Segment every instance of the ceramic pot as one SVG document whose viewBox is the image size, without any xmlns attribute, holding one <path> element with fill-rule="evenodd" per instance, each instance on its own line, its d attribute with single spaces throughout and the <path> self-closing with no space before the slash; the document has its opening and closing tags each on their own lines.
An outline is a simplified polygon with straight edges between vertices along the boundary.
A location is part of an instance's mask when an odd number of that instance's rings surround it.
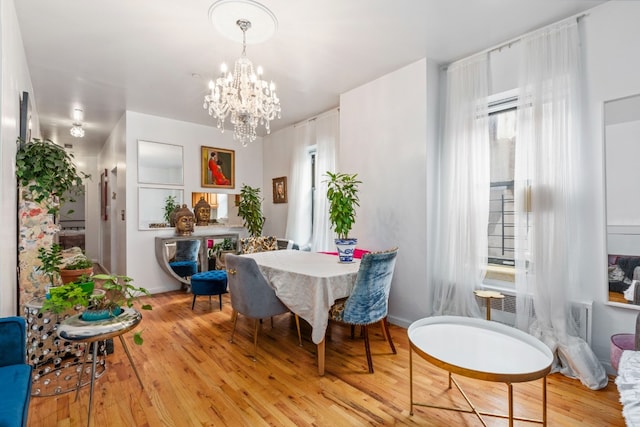
<svg viewBox="0 0 640 427">
<path fill-rule="evenodd" d="M 85 269 L 77 269 L 73 270 L 61 269 L 60 272 L 60 276 L 62 280 L 63 284 L 65 284 L 76 281 L 77 278 L 84 274 L 90 276 L 93 272 L 93 266 Z"/>
<path fill-rule="evenodd" d="M 353 257 L 357 243 L 357 239 L 353 238 L 348 238 L 346 239 L 335 239 L 335 243 L 337 248 L 339 258 L 339 262 L 344 263 L 349 263 L 353 262 Z"/>
<path fill-rule="evenodd" d="M 82 320 L 87 321 L 95 321 L 104 320 L 113 317 L 115 317 L 122 313 L 122 309 L 119 307 L 115 307 L 117 308 L 111 310 L 107 309 L 99 309 L 101 310 L 89 309 L 85 310 L 80 316 Z"/>
</svg>

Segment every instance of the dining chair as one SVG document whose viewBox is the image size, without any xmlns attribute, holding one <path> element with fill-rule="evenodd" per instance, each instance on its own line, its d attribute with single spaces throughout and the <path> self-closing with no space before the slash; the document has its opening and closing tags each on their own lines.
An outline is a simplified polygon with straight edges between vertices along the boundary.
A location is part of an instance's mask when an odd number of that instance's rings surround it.
<svg viewBox="0 0 640 427">
<path fill-rule="evenodd" d="M 351 325 L 351 335 L 353 339 L 354 326 L 361 326 L 365 347 L 369 373 L 374 372 L 370 348 L 368 329 L 369 325 L 379 322 L 382 328 L 383 334 L 390 345 L 392 352 L 396 355 L 396 350 L 389 331 L 387 318 L 389 293 L 398 250 L 397 247 L 386 251 L 365 253 L 362 257 L 353 290 L 350 296 L 336 301 L 329 311 L 329 319 Z"/>
<path fill-rule="evenodd" d="M 256 361 L 258 332 L 261 319 L 270 318 L 276 315 L 287 313 L 291 311 L 279 299 L 261 272 L 255 260 L 251 258 L 232 254 L 227 254 L 225 258 L 232 311 L 233 328 L 230 340 L 232 344 L 236 328 L 238 313 L 254 320 L 254 353 L 252 359 Z M 299 317 L 295 315 L 299 343 L 301 344 L 301 337 Z"/>
<path fill-rule="evenodd" d="M 240 239 L 240 243 L 241 253 L 243 254 L 276 250 L 278 249 L 277 238 L 274 236 L 260 236 L 256 237 L 249 237 Z"/>
<path fill-rule="evenodd" d="M 32 366 L 27 363 L 27 345 L 26 322 L 24 318 L 16 316 L 0 318 L 0 385 L 0 426 L 13 427 L 27 427 L 28 412 L 30 401 L 32 381 Z"/>
</svg>

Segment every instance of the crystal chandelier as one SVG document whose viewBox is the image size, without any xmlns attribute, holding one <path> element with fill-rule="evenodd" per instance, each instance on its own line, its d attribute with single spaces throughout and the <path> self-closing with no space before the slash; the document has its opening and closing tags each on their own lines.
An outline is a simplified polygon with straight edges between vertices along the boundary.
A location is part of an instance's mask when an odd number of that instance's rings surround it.
<svg viewBox="0 0 640 427">
<path fill-rule="evenodd" d="M 211 116 L 217 119 L 217 127 L 224 133 L 224 122 L 230 113 L 230 121 L 234 128 L 233 140 L 238 140 L 245 146 L 256 139 L 256 129 L 259 124 L 265 126 L 266 132 L 270 134 L 270 121 L 281 117 L 280 101 L 276 94 L 274 83 L 262 80 L 262 68 L 258 67 L 255 74 L 252 62 L 246 56 L 246 32 L 251 26 L 251 21 L 240 19 L 235 22 L 243 33 L 243 45 L 242 56 L 235 61 L 233 74 L 227 71 L 226 63 L 221 66 L 221 76 L 209 83 L 210 93 L 205 96 L 203 106 Z"/>
<path fill-rule="evenodd" d="M 75 109 L 73 116 L 73 125 L 70 130 L 70 134 L 74 137 L 79 138 L 84 137 L 85 132 L 82 126 L 83 111 L 80 109 Z"/>
</svg>

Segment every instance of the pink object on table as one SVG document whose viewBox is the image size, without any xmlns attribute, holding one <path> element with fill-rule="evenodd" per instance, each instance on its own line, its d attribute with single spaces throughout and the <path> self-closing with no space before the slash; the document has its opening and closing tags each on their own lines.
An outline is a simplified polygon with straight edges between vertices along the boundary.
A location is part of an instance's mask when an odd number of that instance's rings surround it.
<svg viewBox="0 0 640 427">
<path fill-rule="evenodd" d="M 624 333 L 622 334 L 616 334 L 611 337 L 610 358 L 611 364 L 613 368 L 617 371 L 618 369 L 619 361 L 623 351 L 626 350 L 635 350 L 635 334 Z"/>
<path fill-rule="evenodd" d="M 368 250 L 356 249 L 354 251 L 354 258 L 359 259 L 361 259 L 364 254 L 372 252 Z M 319 252 L 321 253 L 338 256 L 337 255 L 339 254 L 336 252 Z"/>
</svg>

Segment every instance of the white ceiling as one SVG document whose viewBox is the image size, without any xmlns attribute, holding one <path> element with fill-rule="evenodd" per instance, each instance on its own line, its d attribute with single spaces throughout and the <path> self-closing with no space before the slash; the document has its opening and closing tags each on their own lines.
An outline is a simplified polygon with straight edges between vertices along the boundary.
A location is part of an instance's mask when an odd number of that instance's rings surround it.
<svg viewBox="0 0 640 427">
<path fill-rule="evenodd" d="M 15 0 L 43 136 L 59 143 L 73 143 L 76 155 L 95 154 L 124 112 L 128 110 L 213 126 L 215 122 L 202 107 L 208 81 L 217 74 L 221 63 L 231 64 L 241 54 L 241 46 L 218 33 L 208 19 L 208 10 L 215 0 L 111 0 L 107 1 L 49 0 Z M 272 122 L 272 132 L 337 106 L 340 94 L 424 57 L 443 63 L 464 57 L 603 3 L 598 0 L 265 0 L 263 2 L 279 20 L 276 32 L 266 43 L 247 45 L 247 56 L 257 65 L 263 65 L 266 78 L 276 82 L 282 107 L 282 119 Z M 79 106 L 84 110 L 85 138 L 72 138 L 69 134 L 73 109 Z"/>
</svg>

